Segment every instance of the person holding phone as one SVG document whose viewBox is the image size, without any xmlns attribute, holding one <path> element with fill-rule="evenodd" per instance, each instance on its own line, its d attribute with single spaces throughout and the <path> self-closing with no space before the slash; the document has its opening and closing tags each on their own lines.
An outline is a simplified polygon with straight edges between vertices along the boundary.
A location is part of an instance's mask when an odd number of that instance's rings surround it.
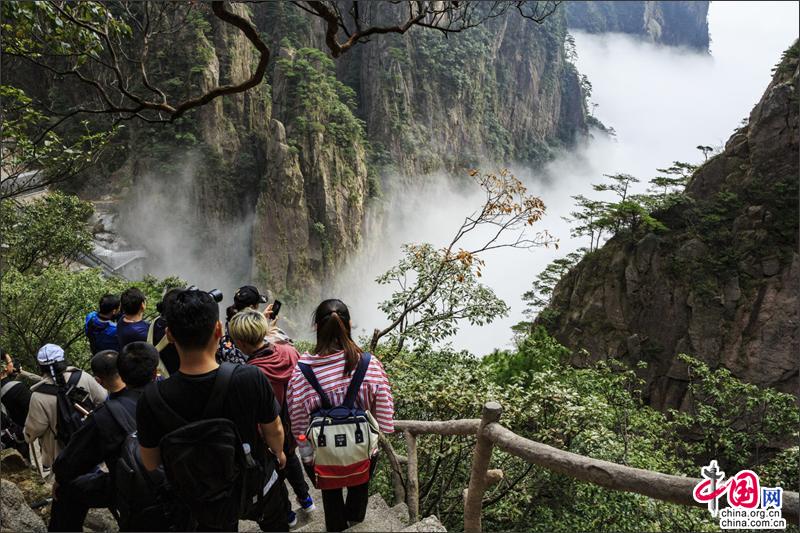
<svg viewBox="0 0 800 533">
<path fill-rule="evenodd" d="M 248 356 L 237 347 L 231 338 L 229 332 L 229 322 L 238 312 L 248 309 L 258 310 L 260 305 L 268 302 L 267 297 L 259 292 L 256 286 L 241 286 L 234 295 L 234 304 L 226 308 L 226 317 L 225 334 L 220 341 L 217 357 L 218 362 L 229 362 L 241 364 L 247 364 Z M 291 344 L 291 339 L 282 331 L 275 326 L 278 313 L 281 307 L 281 302 L 277 300 L 264 309 L 263 313 L 270 323 L 270 332 L 266 339 L 269 343 Z"/>
</svg>

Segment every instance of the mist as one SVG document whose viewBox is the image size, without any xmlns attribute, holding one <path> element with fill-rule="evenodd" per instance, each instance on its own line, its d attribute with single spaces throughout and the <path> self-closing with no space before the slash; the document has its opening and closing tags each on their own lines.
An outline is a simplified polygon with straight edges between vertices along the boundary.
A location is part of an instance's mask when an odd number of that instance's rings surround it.
<svg viewBox="0 0 800 533">
<path fill-rule="evenodd" d="M 710 7 L 711 55 L 683 49 L 650 44 L 629 36 L 617 34 L 596 35 L 574 32 L 578 55 L 578 71 L 587 75 L 593 86 L 592 102 L 597 104 L 594 115 L 608 127 L 614 128 L 616 135 L 613 139 L 595 130 L 591 139 L 537 171 L 518 165 L 508 165 L 512 172 L 526 183 L 530 192 L 544 199 L 548 213 L 532 231 L 547 230 L 560 240 L 560 249 L 502 250 L 486 254 L 482 282 L 492 288 L 511 308 L 509 315 L 481 328 L 463 324 L 458 334 L 450 340 L 453 346 L 480 355 L 511 346 L 511 326 L 523 319 L 524 304 L 520 298 L 547 263 L 587 244 L 584 240 L 570 238 L 568 225 L 562 219 L 573 207 L 572 195 L 591 194 L 590 184 L 599 182 L 604 174 L 629 173 L 641 179 L 641 190 L 658 169 L 668 166 L 674 161 L 701 163 L 704 157 L 695 147 L 704 144 L 720 149 L 726 140 L 748 115 L 771 79 L 771 70 L 784 50 L 798 37 L 798 4 L 793 2 L 712 2 Z M 384 226 L 366 242 L 361 252 L 337 280 L 335 293 L 350 305 L 356 334 L 365 336 L 388 323 L 377 305 L 391 293 L 392 287 L 379 287 L 373 280 L 399 258 L 402 242 L 427 242 L 444 247 L 465 216 L 482 204 L 478 189 L 443 174 L 417 178 L 424 185 L 392 193 L 379 208 L 389 214 Z M 497 165 L 487 163 L 481 168 L 485 171 L 497 170 Z"/>
<path fill-rule="evenodd" d="M 236 288 L 249 282 L 251 229 L 253 224 L 253 214 L 247 214 L 237 220 L 225 223 L 219 221 L 200 206 L 200 190 L 199 167 L 202 163 L 202 156 L 191 152 L 182 157 L 176 164 L 177 171 L 166 174 L 148 173 L 138 176 L 130 191 L 121 204 L 117 232 L 133 245 L 147 249 L 146 271 L 157 277 L 176 276 L 204 290 L 221 289 L 225 297 L 223 304 L 230 304 Z"/>
</svg>

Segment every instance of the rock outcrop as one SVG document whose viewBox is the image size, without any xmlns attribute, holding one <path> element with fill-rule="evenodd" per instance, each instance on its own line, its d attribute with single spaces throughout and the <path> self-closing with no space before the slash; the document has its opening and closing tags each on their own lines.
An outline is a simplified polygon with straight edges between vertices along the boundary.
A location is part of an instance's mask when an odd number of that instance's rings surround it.
<svg viewBox="0 0 800 533">
<path fill-rule="evenodd" d="M 167 125 L 128 121 L 100 166 L 71 185 L 76 192 L 91 199 L 109 197 L 121 199 L 115 231 L 131 246 L 149 251 L 148 271 L 192 277 L 196 283 L 213 282 L 193 278 L 200 273 L 224 273 L 229 286 L 251 280 L 270 289 L 287 304 L 318 297 L 320 290 L 362 241 L 369 202 L 400 179 L 409 183 L 422 174 L 438 170 L 458 171 L 482 161 L 539 164 L 586 132 L 585 102 L 578 73 L 565 54 L 567 14 L 561 6 L 541 24 L 520 17 L 515 9 L 482 25 L 444 38 L 439 32 L 418 27 L 404 35 L 377 35 L 333 62 L 327 57 L 322 22 L 288 3 L 268 2 L 251 4 L 231 3 L 230 9 L 252 21 L 271 46 L 267 80 L 247 92 L 219 98 Z M 256 50 L 238 29 L 223 23 L 202 6 L 176 34 L 153 38 L 152 81 L 176 100 L 196 95 L 214 86 L 238 82 L 251 76 L 256 64 Z M 28 65 L 8 69 L 9 81 L 47 101 L 55 89 Z M 370 16 L 392 19 L 402 6 L 386 2 Z M 673 23 L 662 6 L 652 16 L 666 36 Z M 81 88 L 61 96 L 76 106 L 85 98 Z M 700 10 L 682 2 L 673 9 L 682 13 Z M 185 259 L 155 265 L 173 255 Z"/>
<path fill-rule="evenodd" d="M 651 42 L 676 46 L 682 46 L 705 51 L 709 49 L 709 36 L 707 16 L 710 1 L 657 1 L 602 0 L 590 2 L 565 2 L 568 27 L 594 33 L 617 32 L 637 35 Z"/>
<path fill-rule="evenodd" d="M 420 28 L 403 36 L 389 35 L 378 36 L 349 59 L 354 65 L 359 91 L 359 111 L 366 122 L 369 139 L 377 149 L 376 156 L 401 175 L 411 175 L 439 170 L 462 170 L 481 161 L 539 163 L 550 159 L 553 149 L 571 146 L 575 139 L 586 132 L 583 97 L 576 68 L 565 58 L 566 19 L 564 11 L 559 9 L 540 24 L 521 17 L 513 8 L 506 15 L 491 19 L 479 27 L 446 36 Z M 387 7 L 380 16 L 390 19 L 392 11 Z M 382 18 L 378 22 L 384 24 L 391 22 Z"/>
<path fill-rule="evenodd" d="M 747 125 L 734 132 L 722 153 L 712 158 L 696 171 L 686 190 L 689 201 L 657 215 L 670 229 L 665 232 L 648 234 L 635 240 L 615 236 L 599 250 L 588 255 L 557 284 L 549 310 L 539 319 L 559 341 L 570 347 L 587 349 L 589 361 L 619 355 L 632 363 L 644 360 L 649 366 L 643 371 L 651 404 L 660 408 L 686 406 L 686 368 L 675 357 L 683 352 L 705 361 L 713 368 L 724 366 L 740 379 L 797 395 L 800 369 L 797 355 L 800 351 L 798 304 L 800 300 L 800 257 L 798 253 L 798 43 L 785 54 L 760 102 L 753 108 Z M 574 361 L 579 364 L 587 362 L 582 355 Z"/>
<path fill-rule="evenodd" d="M 0 479 L 0 531 L 13 532 L 46 532 L 47 528 L 40 516 L 29 507 L 22 492 L 14 483 L 5 479 Z"/>
</svg>

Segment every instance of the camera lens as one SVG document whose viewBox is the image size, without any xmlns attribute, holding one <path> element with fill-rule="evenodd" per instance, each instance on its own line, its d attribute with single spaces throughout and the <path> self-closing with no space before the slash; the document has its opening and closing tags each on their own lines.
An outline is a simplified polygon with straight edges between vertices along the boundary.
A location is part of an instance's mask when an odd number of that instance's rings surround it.
<svg viewBox="0 0 800 533">
<path fill-rule="evenodd" d="M 223 299 L 223 294 L 221 290 L 217 289 L 213 289 L 207 292 L 217 303 L 220 303 Z"/>
</svg>

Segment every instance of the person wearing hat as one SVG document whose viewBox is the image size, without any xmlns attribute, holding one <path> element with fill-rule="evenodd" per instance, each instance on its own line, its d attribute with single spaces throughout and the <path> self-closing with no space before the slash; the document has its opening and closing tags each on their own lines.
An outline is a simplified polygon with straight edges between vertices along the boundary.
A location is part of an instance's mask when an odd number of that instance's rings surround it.
<svg viewBox="0 0 800 533">
<path fill-rule="evenodd" d="M 61 451 L 62 445 L 56 440 L 57 430 L 57 396 L 46 390 L 51 389 L 55 385 L 64 385 L 71 380 L 74 373 L 79 375 L 76 386 L 88 392 L 90 400 L 96 405 L 102 404 L 108 395 L 107 391 L 88 374 L 72 366 L 67 366 L 63 350 L 60 346 L 53 344 L 46 344 L 37 352 L 37 359 L 42 377 L 41 381 L 31 387 L 31 398 L 24 429 L 25 440 L 30 443 L 40 438 L 41 454 L 41 465 L 44 470 L 49 472 L 56 456 Z M 47 383 L 51 387 L 44 387 Z"/>
<path fill-rule="evenodd" d="M 249 357 L 237 348 L 230 336 L 228 328 L 228 323 L 237 313 L 248 308 L 258 310 L 259 305 L 267 303 L 267 297 L 261 294 L 255 286 L 243 286 L 238 289 L 234 296 L 234 304 L 226 308 L 226 323 L 225 334 L 220 341 L 217 357 L 218 362 L 230 362 L 240 364 L 246 364 Z M 271 330 L 274 334 L 268 340 L 274 343 L 278 342 L 285 343 L 291 341 L 284 332 L 275 327 L 276 319 L 271 318 L 272 305 L 268 305 L 263 312 L 272 325 Z"/>
</svg>

